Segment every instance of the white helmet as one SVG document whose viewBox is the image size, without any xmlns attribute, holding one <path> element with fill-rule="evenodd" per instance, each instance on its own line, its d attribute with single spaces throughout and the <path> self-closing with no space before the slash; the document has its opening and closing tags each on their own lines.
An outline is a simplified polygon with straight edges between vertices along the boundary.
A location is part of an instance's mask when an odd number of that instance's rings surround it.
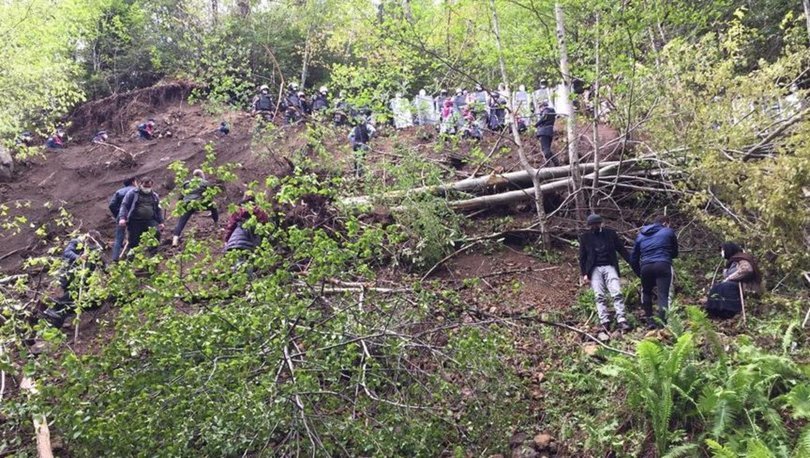
<svg viewBox="0 0 810 458">
<path fill-rule="evenodd" d="M 395 95 L 396 98 L 400 98 L 402 97 L 402 93 L 401 92 L 397 92 Z"/>
<path fill-rule="evenodd" d="M 463 93 L 463 89 L 461 88 L 457 88 L 456 90 L 456 94 L 461 94 Z"/>
<path fill-rule="evenodd" d="M 520 85 L 519 88 L 520 91 L 525 91 L 526 89 L 525 85 Z"/>
<path fill-rule="evenodd" d="M 321 86 L 319 90 L 320 93 L 325 95 L 326 94 L 328 93 L 328 90 L 326 86 Z"/>
<path fill-rule="evenodd" d="M 425 89 L 421 89 L 419 93 L 420 96 L 426 96 L 426 91 Z"/>
<path fill-rule="evenodd" d="M 261 91 L 269 91 L 269 86 L 267 85 L 261 85 L 259 89 Z"/>
</svg>

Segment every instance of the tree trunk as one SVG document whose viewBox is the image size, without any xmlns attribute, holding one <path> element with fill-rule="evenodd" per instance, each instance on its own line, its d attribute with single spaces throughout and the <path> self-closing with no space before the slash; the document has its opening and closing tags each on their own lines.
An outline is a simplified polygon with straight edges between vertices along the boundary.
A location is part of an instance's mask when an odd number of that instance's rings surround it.
<svg viewBox="0 0 810 458">
<path fill-rule="evenodd" d="M 585 204 L 583 195 L 581 193 L 582 182 L 578 167 L 579 157 L 576 130 L 576 116 L 569 92 L 572 85 L 572 79 L 569 68 L 566 42 L 565 39 L 565 31 L 563 9 L 559 2 L 555 2 L 555 13 L 558 44 L 560 49 L 560 68 L 563 79 L 562 91 L 561 95 L 562 103 L 567 106 L 567 110 L 570 114 L 567 121 L 567 132 L 569 156 L 569 163 L 572 173 L 572 185 L 571 192 L 575 194 L 576 210 L 577 218 L 582 221 L 585 216 L 584 214 Z"/>
<path fill-rule="evenodd" d="M 218 0 L 211 0 L 211 8 L 212 20 L 212 24 L 214 28 L 218 27 L 219 19 L 219 14 L 218 7 L 219 3 Z"/>
<path fill-rule="evenodd" d="M 307 77 L 309 56 L 310 54 L 310 45 L 311 27 L 307 34 L 304 51 L 302 66 L 302 71 L 301 75 L 300 84 L 301 90 L 304 90 L 305 85 Z"/>
<path fill-rule="evenodd" d="M 502 193 L 483 196 L 463 200 L 448 202 L 448 206 L 453 209 L 459 211 L 467 211 L 506 205 L 530 200 L 534 195 L 536 187 L 519 190 L 510 191 Z M 612 165 L 604 167 L 600 170 L 601 179 L 614 178 L 618 183 L 622 183 L 627 180 L 645 176 L 648 173 L 643 171 L 636 173 L 632 172 L 617 176 L 615 171 L 609 174 L 607 173 L 616 168 Z M 558 191 L 570 186 L 573 180 L 569 177 L 545 183 L 540 186 L 541 192 Z M 629 184 L 623 185 L 635 190 L 653 191 L 655 189 L 640 189 L 640 187 Z M 595 174 L 592 173 L 585 176 L 585 180 L 593 180 Z"/>
<path fill-rule="evenodd" d="M 594 163 L 595 176 L 590 198 L 590 209 L 591 213 L 596 213 L 597 208 L 599 175 L 599 134 L 598 130 L 599 114 L 599 89 L 600 67 L 600 50 L 599 27 L 599 15 L 597 12 L 596 19 L 596 25 L 595 30 L 596 34 L 595 53 L 595 69 L 594 90 L 592 99 L 593 107 L 593 141 L 594 155 L 593 159 Z"/>
<path fill-rule="evenodd" d="M 532 173 L 523 170 L 519 171 L 468 178 L 460 181 L 431 186 L 425 186 L 404 190 L 388 192 L 378 197 L 384 199 L 398 199 L 426 193 L 440 195 L 446 194 L 450 192 L 461 192 L 472 193 L 510 186 L 523 187 L 532 183 Z M 534 173 L 538 180 L 542 181 L 552 179 L 567 177 L 570 173 L 570 167 L 566 166 L 548 167 L 538 170 Z M 341 200 L 341 204 L 349 206 L 369 205 L 374 201 L 372 196 L 353 196 Z M 591 163 L 580 164 L 581 173 L 592 173 L 596 164 Z M 618 165 L 618 161 L 603 163 L 601 167 L 606 167 Z"/>
<path fill-rule="evenodd" d="M 36 441 L 38 458 L 53 458 L 53 455 L 47 418 L 43 414 L 33 413 L 33 421 L 34 431 L 36 435 Z M 29 399 L 38 392 L 34 384 L 33 380 L 24 375 L 20 384 L 20 388 L 27 393 Z"/>
<path fill-rule="evenodd" d="M 810 0 L 803 0 L 803 5 L 805 14 L 807 30 L 808 32 L 808 39 L 810 39 Z"/>
<path fill-rule="evenodd" d="M 512 115 L 513 121 L 510 125 L 514 141 L 517 147 L 519 158 L 524 169 L 532 178 L 534 193 L 535 207 L 537 214 L 538 222 L 541 233 L 541 239 L 544 247 L 548 247 L 550 243 L 550 236 L 546 227 L 546 215 L 544 207 L 543 190 L 536 169 L 531 165 L 525 152 L 518 128 L 517 123 L 514 121 L 516 112 L 514 108 L 512 99 L 510 97 L 508 108 Z M 494 0 L 490 0 L 490 4 L 493 20 L 493 30 L 495 37 L 497 46 L 499 63 L 501 75 L 504 85 L 509 88 L 509 83 L 504 60 L 497 12 Z"/>
<path fill-rule="evenodd" d="M 461 211 L 472 210 L 500 206 L 532 199 L 536 199 L 538 186 L 540 189 L 540 193 L 564 189 L 570 185 L 570 178 L 564 179 L 555 181 L 530 188 L 491 195 L 477 197 L 459 201 L 449 202 L 448 206 L 454 210 Z"/>
<path fill-rule="evenodd" d="M 239 12 L 240 17 L 247 19 L 251 13 L 251 9 L 250 0 L 237 0 L 237 4 Z"/>
</svg>

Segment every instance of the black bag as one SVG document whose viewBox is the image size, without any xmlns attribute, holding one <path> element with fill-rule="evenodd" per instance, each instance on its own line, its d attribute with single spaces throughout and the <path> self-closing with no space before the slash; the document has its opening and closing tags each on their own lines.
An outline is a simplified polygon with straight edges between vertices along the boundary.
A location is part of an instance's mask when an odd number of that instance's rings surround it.
<svg viewBox="0 0 810 458">
<path fill-rule="evenodd" d="M 706 310 L 709 316 L 723 318 L 729 318 L 741 312 L 742 306 L 739 283 L 735 282 L 720 282 L 712 287 L 709 293 L 706 305 Z"/>
</svg>

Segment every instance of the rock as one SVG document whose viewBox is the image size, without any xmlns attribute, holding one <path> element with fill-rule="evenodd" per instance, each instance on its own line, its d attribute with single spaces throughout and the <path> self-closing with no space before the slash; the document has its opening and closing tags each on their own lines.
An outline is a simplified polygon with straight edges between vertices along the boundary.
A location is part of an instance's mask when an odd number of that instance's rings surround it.
<svg viewBox="0 0 810 458">
<path fill-rule="evenodd" d="M 548 434 L 544 433 L 540 433 L 535 436 L 533 440 L 536 447 L 540 450 L 546 450 L 552 442 L 553 440 L 552 436 Z"/>
<path fill-rule="evenodd" d="M 0 147 L 0 181 L 11 180 L 14 170 L 14 164 L 13 159 L 10 153 L 6 148 Z"/>
<path fill-rule="evenodd" d="M 598 345 L 594 343 L 589 343 L 582 346 L 584 353 L 589 356 L 595 356 L 598 350 Z"/>
<path fill-rule="evenodd" d="M 597 335 L 597 339 L 601 341 L 602 342 L 606 342 L 610 340 L 610 336 L 608 333 L 604 332 L 599 332 Z"/>
<path fill-rule="evenodd" d="M 538 452 L 532 447 L 528 445 L 521 445 L 513 451 L 512 454 L 512 458 L 538 458 L 539 456 Z"/>
<path fill-rule="evenodd" d="M 510 449 L 514 449 L 518 447 L 524 443 L 529 440 L 528 434 L 521 432 L 517 432 L 511 437 L 509 443 Z"/>
</svg>

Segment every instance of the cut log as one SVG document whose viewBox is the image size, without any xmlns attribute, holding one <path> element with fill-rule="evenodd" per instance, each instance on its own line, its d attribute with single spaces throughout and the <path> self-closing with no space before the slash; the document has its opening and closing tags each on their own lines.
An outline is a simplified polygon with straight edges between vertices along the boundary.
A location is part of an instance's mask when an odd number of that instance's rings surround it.
<svg viewBox="0 0 810 458">
<path fill-rule="evenodd" d="M 358 206 L 371 204 L 374 198 L 387 199 L 399 199 L 415 195 L 427 193 L 439 195 L 443 195 L 453 191 L 474 193 L 499 187 L 504 187 L 509 185 L 521 187 L 532 183 L 531 176 L 526 170 L 498 174 L 492 174 L 479 177 L 469 178 L 456 182 L 397 191 L 388 192 L 378 197 L 366 196 L 349 197 L 342 200 L 342 204 L 348 206 Z M 540 180 L 546 180 L 565 177 L 569 175 L 571 171 L 570 166 L 561 166 L 538 169 L 536 174 Z M 594 169 L 594 163 L 585 163 L 580 165 L 580 170 L 584 173 L 591 173 Z M 601 163 L 602 167 L 618 166 L 619 161 Z"/>
</svg>

